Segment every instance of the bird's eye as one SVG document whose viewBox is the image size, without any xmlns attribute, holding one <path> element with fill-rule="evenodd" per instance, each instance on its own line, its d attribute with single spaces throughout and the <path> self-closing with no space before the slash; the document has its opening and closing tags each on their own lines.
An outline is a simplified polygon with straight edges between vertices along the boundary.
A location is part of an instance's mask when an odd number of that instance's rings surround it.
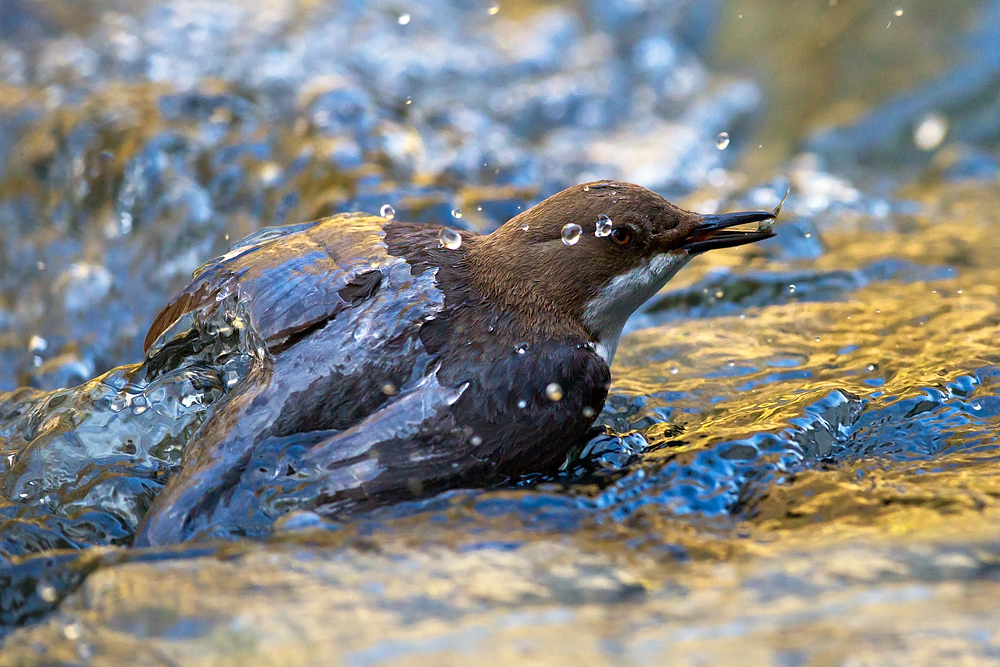
<svg viewBox="0 0 1000 667">
<path fill-rule="evenodd" d="M 609 237 L 614 244 L 621 247 L 629 245 L 633 240 L 633 231 L 627 227 L 619 227 L 612 230 L 612 231 Z"/>
</svg>

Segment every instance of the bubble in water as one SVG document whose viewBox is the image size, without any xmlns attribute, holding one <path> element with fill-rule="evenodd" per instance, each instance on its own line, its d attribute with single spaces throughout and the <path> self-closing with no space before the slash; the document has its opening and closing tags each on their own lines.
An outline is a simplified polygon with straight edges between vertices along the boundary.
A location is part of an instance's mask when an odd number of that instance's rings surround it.
<svg viewBox="0 0 1000 667">
<path fill-rule="evenodd" d="M 439 241 L 439 247 L 443 247 L 452 250 L 457 250 L 462 244 L 462 236 L 455 230 L 448 228 L 442 228 L 438 235 Z"/>
<path fill-rule="evenodd" d="M 398 21 L 399 25 L 406 25 L 410 23 L 411 19 L 411 15 L 408 13 L 403 13 L 398 17 Z"/>
<path fill-rule="evenodd" d="M 552 401 L 560 401 L 563 397 L 563 389 L 558 383 L 552 382 L 547 385 L 545 391 L 547 398 Z"/>
<path fill-rule="evenodd" d="M 605 237 L 611 234 L 613 224 L 611 220 L 608 216 L 602 214 L 598 216 L 595 234 L 598 237 Z"/>
<path fill-rule="evenodd" d="M 580 240 L 582 232 L 580 225 L 573 223 L 568 223 L 563 226 L 561 236 L 563 243 L 568 246 L 575 245 Z"/>
<path fill-rule="evenodd" d="M 523 409 L 527 407 L 527 402 L 523 399 L 518 401 L 517 406 L 519 409 Z"/>
<path fill-rule="evenodd" d="M 589 406 L 585 406 L 582 411 L 582 415 L 586 418 L 591 418 L 595 416 L 596 412 L 593 408 Z"/>
<path fill-rule="evenodd" d="M 394 219 L 395 215 L 395 211 L 393 207 L 388 204 L 384 204 L 380 209 L 380 216 L 386 219 L 390 220 Z"/>
<path fill-rule="evenodd" d="M 717 135 L 716 140 L 716 145 L 719 151 L 724 150 L 729 146 L 730 142 L 730 135 L 726 132 L 722 132 Z"/>
<path fill-rule="evenodd" d="M 913 139 L 916 146 L 920 149 L 926 151 L 930 151 L 935 149 L 942 143 L 946 136 L 948 131 L 948 120 L 942 115 L 933 113 L 924 117 L 917 125 L 914 130 Z"/>
<path fill-rule="evenodd" d="M 494 3 L 489 7 L 488 11 L 489 15 L 493 16 L 498 14 L 500 10 L 500 5 L 496 3 Z"/>
<path fill-rule="evenodd" d="M 460 219 L 464 216 L 463 215 L 460 209 L 452 209 L 451 214 L 453 218 Z"/>
<path fill-rule="evenodd" d="M 521 230 L 526 232 L 530 228 L 528 223 L 522 223 L 520 227 Z"/>
</svg>

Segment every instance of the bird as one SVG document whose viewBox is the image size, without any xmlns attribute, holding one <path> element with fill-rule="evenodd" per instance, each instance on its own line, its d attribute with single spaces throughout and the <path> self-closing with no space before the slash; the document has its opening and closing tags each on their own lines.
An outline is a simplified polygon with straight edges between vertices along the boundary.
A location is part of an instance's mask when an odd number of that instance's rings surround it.
<svg viewBox="0 0 1000 667">
<path fill-rule="evenodd" d="M 345 213 L 307 223 L 263 229 L 205 265 L 153 321 L 143 345 L 150 357 L 162 352 L 199 313 L 216 312 L 222 303 L 237 304 L 228 316 L 257 350 L 257 360 L 186 445 L 180 468 L 154 500 L 134 538 L 135 546 L 153 546 L 200 538 L 266 535 L 276 518 L 293 508 L 337 517 L 454 488 L 492 486 L 527 474 L 555 472 L 573 447 L 586 439 L 608 395 L 612 364 L 626 320 L 692 259 L 710 250 L 745 245 L 775 236 L 771 224 L 780 209 L 704 215 L 685 210 L 636 184 L 606 180 L 573 186 L 549 197 L 487 234 L 361 213 Z"/>
</svg>

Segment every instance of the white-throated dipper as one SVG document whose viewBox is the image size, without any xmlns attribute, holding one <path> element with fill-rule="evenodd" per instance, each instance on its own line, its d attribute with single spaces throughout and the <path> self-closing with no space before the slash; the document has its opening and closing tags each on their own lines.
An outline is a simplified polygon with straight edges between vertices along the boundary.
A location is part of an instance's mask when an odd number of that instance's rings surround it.
<svg viewBox="0 0 1000 667">
<path fill-rule="evenodd" d="M 611 363 L 626 319 L 696 254 L 770 238 L 775 211 L 702 215 L 682 210 L 653 192 L 629 183 L 603 181 L 570 188 L 555 194 L 486 235 L 360 214 L 344 214 L 300 225 L 264 230 L 205 266 L 190 285 L 157 316 L 146 338 L 146 349 L 162 344 L 179 318 L 231 295 L 243 304 L 253 330 L 266 348 L 265 363 L 231 394 L 186 446 L 181 470 L 156 499 L 136 537 L 135 545 L 163 544 L 217 532 L 249 514 L 246 488 L 262 498 L 276 489 L 311 489 L 307 505 L 333 514 L 461 486 L 483 486 L 528 473 L 554 471 L 588 432 L 607 396 Z M 281 507 L 304 506 L 278 502 L 263 513 L 277 514 Z M 757 222 L 755 230 L 731 228 Z"/>
</svg>

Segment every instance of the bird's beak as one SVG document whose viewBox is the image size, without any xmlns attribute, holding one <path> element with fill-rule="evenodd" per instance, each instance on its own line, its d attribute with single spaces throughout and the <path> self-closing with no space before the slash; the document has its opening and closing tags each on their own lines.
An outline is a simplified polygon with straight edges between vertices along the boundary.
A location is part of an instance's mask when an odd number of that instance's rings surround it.
<svg viewBox="0 0 1000 667">
<path fill-rule="evenodd" d="M 698 222 L 680 246 L 692 254 L 702 253 L 708 250 L 738 246 L 766 239 L 775 236 L 769 225 L 764 226 L 759 223 L 776 219 L 780 206 L 774 212 L 757 211 L 728 213 L 719 215 L 698 215 Z M 729 228 L 741 225 L 757 223 L 756 228 L 751 230 L 734 230 Z"/>
</svg>

